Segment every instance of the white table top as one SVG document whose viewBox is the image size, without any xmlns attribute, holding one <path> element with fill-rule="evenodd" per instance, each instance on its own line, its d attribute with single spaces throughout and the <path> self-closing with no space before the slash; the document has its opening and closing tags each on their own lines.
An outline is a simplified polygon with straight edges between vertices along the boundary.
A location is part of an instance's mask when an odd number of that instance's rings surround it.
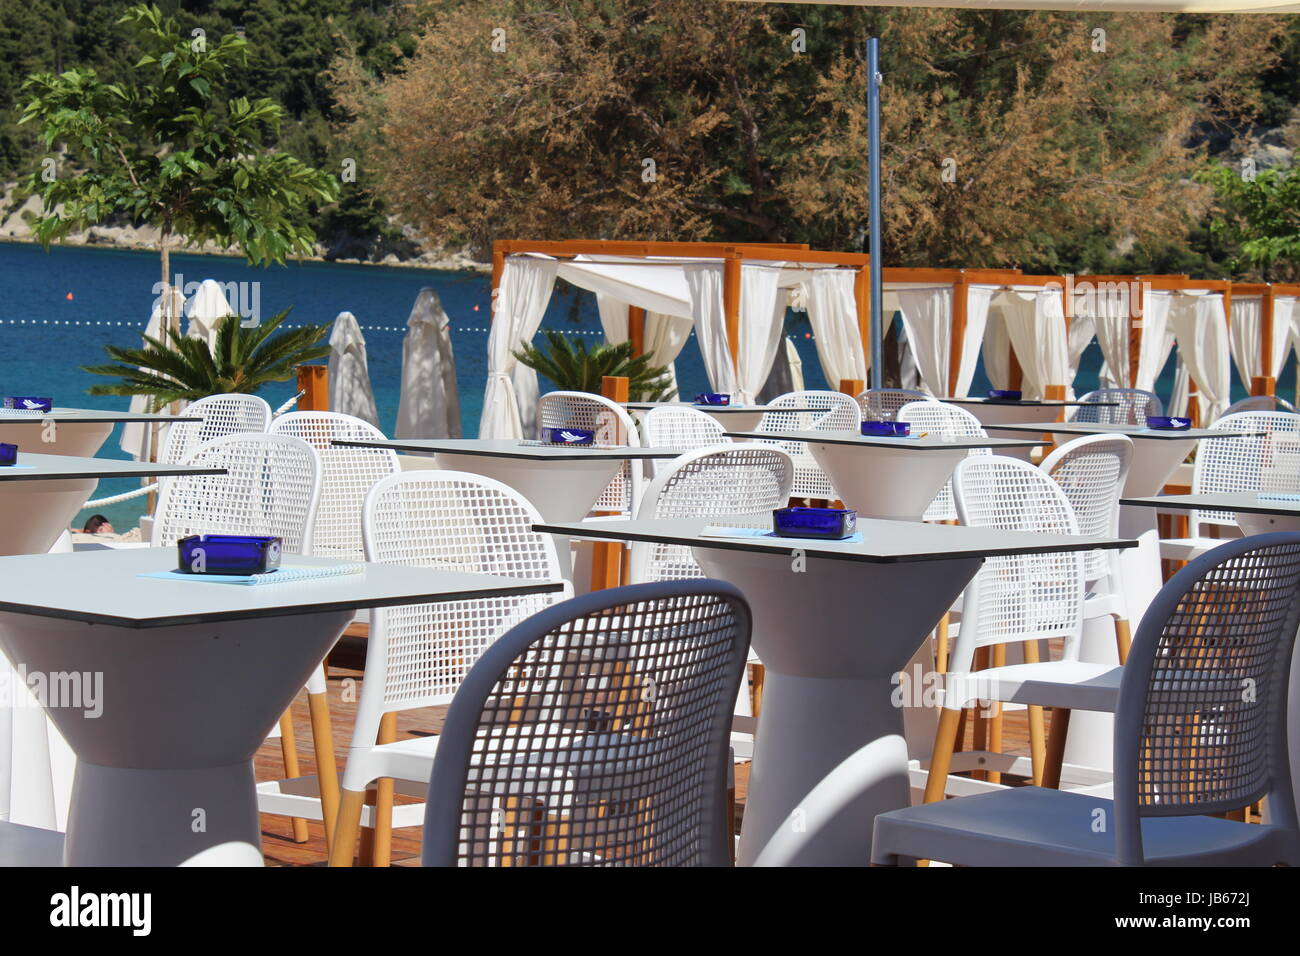
<svg viewBox="0 0 1300 956">
<path fill-rule="evenodd" d="M 199 467 L 113 459 L 41 454 L 22 451 L 21 446 L 17 458 L 17 465 L 34 467 L 14 467 L 0 466 L 0 481 L 27 481 L 72 479 L 224 474 L 226 469 L 218 467 Z"/>
<path fill-rule="evenodd" d="M 499 576 L 446 571 L 431 568 L 368 564 L 364 572 L 295 583 L 254 586 L 140 577 L 143 573 L 174 570 L 179 562 L 176 547 L 0 557 L 0 611 L 133 628 L 142 628 L 427 603 L 455 599 L 556 592 L 561 584 Z M 335 559 L 285 555 L 286 566 L 347 564 Z"/>
<path fill-rule="evenodd" d="M 514 439 L 377 439 L 373 440 L 335 440 L 332 444 L 340 446 L 386 448 L 400 451 L 430 453 L 441 453 L 535 460 L 586 460 L 671 459 L 686 453 L 682 448 L 576 445 L 526 444 Z"/>
<path fill-rule="evenodd" d="M 1137 425 L 1078 422 L 1044 422 L 1038 423 L 1003 424 L 985 426 L 996 431 L 1015 431 L 1086 435 L 1099 434 L 1120 434 L 1135 439 L 1168 440 L 1197 440 L 1205 438 L 1246 437 L 1260 433 L 1256 432 L 1195 428 L 1182 430 L 1170 429 L 1154 429 Z"/>
<path fill-rule="evenodd" d="M 1255 514 L 1292 516 L 1300 515 L 1300 494 L 1294 494 L 1288 499 L 1269 499 L 1266 492 L 1225 492 L 1205 494 L 1167 495 L 1119 499 L 1122 505 L 1155 507 L 1173 510 L 1217 510 Z"/>
<path fill-rule="evenodd" d="M 784 441 L 896 448 L 919 451 L 989 448 L 1032 447 L 1042 443 L 1028 440 L 991 437 L 954 439 L 950 441 L 930 435 L 924 438 L 868 436 L 849 431 L 826 431 L 800 430 L 794 431 L 751 432 L 723 432 L 727 437 L 753 440 Z"/>
<path fill-rule="evenodd" d="M 32 423 L 41 425 L 51 418 L 62 422 L 85 423 L 150 422 L 199 422 L 203 420 L 201 416 L 183 415 L 170 415 L 162 413 L 140 413 L 127 411 L 69 408 L 55 406 L 50 412 L 38 413 L 0 409 L 0 424 Z"/>
<path fill-rule="evenodd" d="M 1045 400 L 1019 399 L 1001 399 L 985 397 L 945 397 L 937 400 L 954 404 L 973 404 L 1046 407 L 1058 407 L 1088 405 L 1094 405 L 1100 407 L 1111 407 L 1118 406 L 1119 402 L 1086 402 L 1075 400 Z"/>
<path fill-rule="evenodd" d="M 624 520 L 533 525 L 535 530 L 572 537 L 640 541 L 762 553 L 789 554 L 797 549 L 807 556 L 879 564 L 996 556 L 1001 555 L 1129 548 L 1138 545 L 1134 540 L 1086 536 L 1043 534 L 893 520 L 858 518 L 857 527 L 863 541 L 768 537 L 762 538 L 729 538 L 701 536 L 700 531 L 709 525 L 744 523 L 754 527 L 771 528 L 759 518 L 750 516 L 741 519 L 699 518 Z"/>
<path fill-rule="evenodd" d="M 711 414 L 742 413 L 769 412 L 819 412 L 827 409 L 807 406 L 773 408 L 767 405 L 755 404 L 707 405 L 690 402 L 623 402 L 623 407 L 638 411 L 664 407 L 673 408 L 691 408 Z"/>
</svg>

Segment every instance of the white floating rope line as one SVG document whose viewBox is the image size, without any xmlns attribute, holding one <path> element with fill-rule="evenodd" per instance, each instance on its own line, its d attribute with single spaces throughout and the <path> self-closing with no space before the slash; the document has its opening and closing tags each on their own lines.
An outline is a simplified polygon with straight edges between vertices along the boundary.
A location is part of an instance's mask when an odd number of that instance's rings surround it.
<svg viewBox="0 0 1300 956">
<path fill-rule="evenodd" d="M 88 501 L 82 506 L 82 510 L 86 510 L 115 504 L 143 496 L 158 489 L 160 483 L 156 481 L 128 492 L 95 500 Z"/>
<path fill-rule="evenodd" d="M 273 412 L 273 417 L 278 417 L 288 411 L 291 407 L 295 406 L 300 398 L 305 395 L 305 389 L 299 391 L 287 401 Z"/>
</svg>

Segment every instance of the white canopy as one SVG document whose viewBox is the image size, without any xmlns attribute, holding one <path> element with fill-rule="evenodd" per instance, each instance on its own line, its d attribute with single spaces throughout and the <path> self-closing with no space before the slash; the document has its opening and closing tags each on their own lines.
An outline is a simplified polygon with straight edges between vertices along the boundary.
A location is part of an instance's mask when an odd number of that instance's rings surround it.
<svg viewBox="0 0 1300 956">
<path fill-rule="evenodd" d="M 350 312 L 340 312 L 334 321 L 329 341 L 331 349 L 328 366 L 329 406 L 331 410 L 358 418 L 378 427 L 378 414 L 369 373 L 365 341 L 355 316 Z"/>
<path fill-rule="evenodd" d="M 395 433 L 396 438 L 460 438 L 462 434 L 456 371 L 449 328 L 450 320 L 435 290 L 426 286 L 420 290 L 407 322 L 407 331 L 403 345 L 402 386 Z"/>
</svg>

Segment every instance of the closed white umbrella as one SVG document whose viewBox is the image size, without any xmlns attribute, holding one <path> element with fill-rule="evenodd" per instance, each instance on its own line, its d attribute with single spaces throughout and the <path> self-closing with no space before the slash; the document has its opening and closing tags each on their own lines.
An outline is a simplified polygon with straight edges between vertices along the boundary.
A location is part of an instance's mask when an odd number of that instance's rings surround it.
<svg viewBox="0 0 1300 956">
<path fill-rule="evenodd" d="M 186 332 L 187 337 L 206 339 L 210 350 L 215 342 L 216 334 L 222 319 L 235 314 L 224 293 L 220 284 L 210 279 L 204 279 L 194 295 L 186 302 L 184 314 L 189 320 Z"/>
<path fill-rule="evenodd" d="M 329 341 L 331 352 L 328 366 L 330 410 L 357 417 L 378 428 L 378 415 L 369 373 L 365 342 L 355 316 L 346 310 L 335 318 Z"/>
<path fill-rule="evenodd" d="M 408 328 L 404 342 L 401 392 L 395 438 L 458 438 L 462 436 L 456 371 L 450 333 L 450 320 L 435 290 L 426 286 L 419 293 L 408 319 Z"/>
<path fill-rule="evenodd" d="M 138 461 L 148 459 L 150 452 L 150 436 L 156 429 L 155 425 L 136 422 L 127 422 L 123 426 L 119 447 Z M 155 303 L 144 334 L 153 339 L 163 341 L 162 309 L 163 299 L 161 294 Z M 142 413 L 153 410 L 149 407 L 150 397 L 141 395 L 131 397 L 129 408 L 131 412 Z M 184 304 L 179 292 L 173 288 L 173 315 L 179 315 Z"/>
</svg>

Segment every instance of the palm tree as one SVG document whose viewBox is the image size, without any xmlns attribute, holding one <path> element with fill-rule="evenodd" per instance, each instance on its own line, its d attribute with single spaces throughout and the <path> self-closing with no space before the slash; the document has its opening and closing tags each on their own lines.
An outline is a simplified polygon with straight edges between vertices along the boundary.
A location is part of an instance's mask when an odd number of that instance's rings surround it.
<svg viewBox="0 0 1300 956">
<path fill-rule="evenodd" d="M 548 342 L 546 350 L 530 344 L 514 354 L 517 360 L 546 377 L 560 390 L 601 393 L 601 379 L 607 375 L 629 378 L 629 399 L 633 401 L 661 401 L 669 398 L 673 390 L 667 367 L 650 365 L 649 355 L 632 356 L 632 343 L 626 342 L 617 344 L 601 343 L 589 350 L 585 341 L 568 338 L 556 330 L 543 329 L 542 333 Z"/>
<path fill-rule="evenodd" d="M 140 348 L 104 347 L 116 364 L 83 367 L 84 372 L 120 378 L 118 383 L 94 385 L 88 391 L 90 395 L 151 396 L 153 411 L 175 402 L 189 402 L 218 393 L 254 393 L 269 382 L 290 380 L 294 375 L 296 366 L 327 356 L 331 348 L 321 344 L 329 326 L 305 326 L 276 332 L 290 311 L 283 311 L 257 326 L 244 327 L 237 315 L 220 319 L 216 339 L 210 349 L 206 338 L 187 337 L 169 328 L 163 340 L 145 336 L 146 346 Z"/>
</svg>

